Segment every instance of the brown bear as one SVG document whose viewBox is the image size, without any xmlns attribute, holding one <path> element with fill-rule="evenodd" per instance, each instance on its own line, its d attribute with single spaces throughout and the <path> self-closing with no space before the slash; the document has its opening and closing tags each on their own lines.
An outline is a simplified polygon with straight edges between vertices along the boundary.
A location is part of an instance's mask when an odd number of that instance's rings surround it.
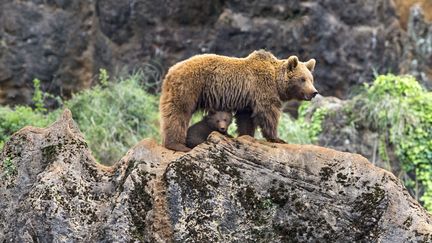
<svg viewBox="0 0 432 243">
<path fill-rule="evenodd" d="M 285 143 L 277 136 L 277 128 L 282 102 L 292 99 L 305 100 L 310 100 L 318 93 L 313 84 L 314 80 L 312 74 L 316 61 L 312 59 L 306 62 L 300 62 L 296 56 L 291 56 L 286 59 L 277 59 L 272 53 L 262 50 L 253 52 L 245 58 L 230 57 L 212 54 L 197 55 L 176 64 L 170 68 L 163 81 L 160 101 L 161 131 L 164 146 L 169 149 L 186 152 L 191 150 L 186 145 L 186 133 L 191 116 L 197 109 L 208 110 L 215 110 L 236 111 L 235 115 L 239 136 L 244 135 L 253 136 L 258 125 L 264 137 L 270 142 Z"/>
<path fill-rule="evenodd" d="M 220 132 L 220 133 L 230 137 L 227 133 L 229 125 L 231 124 L 232 118 L 232 112 L 216 111 L 212 111 L 211 109 L 208 113 L 201 121 L 189 127 L 187 131 L 186 142 L 187 147 L 193 148 L 199 144 L 203 143 L 207 138 L 211 132 L 216 131 Z"/>
</svg>

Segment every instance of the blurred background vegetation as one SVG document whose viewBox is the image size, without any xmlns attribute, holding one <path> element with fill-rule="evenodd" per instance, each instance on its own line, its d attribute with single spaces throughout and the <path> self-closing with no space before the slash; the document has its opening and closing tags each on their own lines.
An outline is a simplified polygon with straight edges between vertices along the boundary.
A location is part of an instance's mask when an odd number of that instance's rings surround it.
<svg viewBox="0 0 432 243">
<path fill-rule="evenodd" d="M 56 120 L 64 108 L 70 109 L 97 160 L 105 164 L 111 164 L 120 159 L 128 149 L 142 139 L 150 137 L 160 141 L 159 132 L 158 101 L 161 81 L 168 68 L 175 63 L 196 54 L 208 52 L 231 56 L 246 56 L 255 49 L 267 49 L 281 59 L 296 54 L 301 60 L 318 59 L 314 74 L 316 86 L 323 96 L 303 104 L 290 103 L 284 108 L 279 127 L 280 136 L 289 143 L 314 144 L 363 155 L 372 163 L 392 172 L 403 181 L 411 195 L 432 211 L 432 68 L 432 0 L 340 0 L 281 1 L 275 0 L 249 1 L 221 0 L 160 1 L 152 0 L 120 1 L 12 1 L 0 1 L 0 150 L 12 134 L 27 125 L 45 127 Z M 197 122 L 203 114 L 197 113 L 192 121 Z M 235 133 L 234 123 L 230 128 L 231 135 Z"/>
<path fill-rule="evenodd" d="M 56 120 L 61 113 L 63 108 L 68 108 L 72 111 L 73 117 L 84 134 L 96 158 L 102 163 L 111 164 L 120 159 L 125 152 L 143 138 L 148 137 L 159 139 L 158 96 L 147 92 L 142 83 L 144 74 L 140 72 L 116 79 L 110 80 L 106 70 L 101 69 L 99 77 L 100 84 L 96 85 L 90 89 L 74 94 L 70 100 L 62 100 L 59 108 L 49 111 L 43 106 L 45 98 L 52 96 L 40 91 L 37 78 L 34 82 L 35 87 L 34 106 L 17 106 L 13 108 L 6 106 L 0 107 L 0 149 L 12 133 L 27 125 L 45 127 Z"/>
</svg>

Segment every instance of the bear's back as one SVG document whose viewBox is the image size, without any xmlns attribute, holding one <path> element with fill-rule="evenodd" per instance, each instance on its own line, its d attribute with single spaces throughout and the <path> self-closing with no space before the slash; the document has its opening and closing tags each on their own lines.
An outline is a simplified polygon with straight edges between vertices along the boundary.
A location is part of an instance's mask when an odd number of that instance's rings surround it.
<svg viewBox="0 0 432 243">
<path fill-rule="evenodd" d="M 181 100 L 187 95 L 191 96 L 195 104 L 195 109 L 202 109 L 206 110 L 210 108 L 218 110 L 241 110 L 251 107 L 263 88 L 269 88 L 274 89 L 276 82 L 276 70 L 278 66 L 278 60 L 270 53 L 264 50 L 260 50 L 252 53 L 246 57 L 241 58 L 224 56 L 213 54 L 205 54 L 197 55 L 176 64 L 169 70 L 163 84 L 163 90 L 170 90 L 170 95 L 175 96 L 174 100 Z"/>
</svg>

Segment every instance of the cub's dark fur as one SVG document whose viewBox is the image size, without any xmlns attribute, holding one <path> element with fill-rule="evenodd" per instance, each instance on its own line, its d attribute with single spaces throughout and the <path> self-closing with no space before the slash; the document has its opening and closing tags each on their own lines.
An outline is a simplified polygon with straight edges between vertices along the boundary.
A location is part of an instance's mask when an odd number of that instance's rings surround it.
<svg viewBox="0 0 432 243">
<path fill-rule="evenodd" d="M 232 120 L 232 113 L 228 112 L 220 111 L 210 111 L 201 121 L 191 126 L 187 131 L 186 145 L 190 148 L 193 148 L 199 144 L 203 143 L 207 138 L 211 132 L 216 131 L 228 136 L 227 131 L 230 124 Z"/>
</svg>

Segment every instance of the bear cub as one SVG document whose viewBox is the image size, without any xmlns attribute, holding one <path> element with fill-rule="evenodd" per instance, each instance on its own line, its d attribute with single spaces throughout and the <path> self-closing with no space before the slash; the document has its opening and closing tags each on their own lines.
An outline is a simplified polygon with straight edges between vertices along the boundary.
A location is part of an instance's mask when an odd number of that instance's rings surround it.
<svg viewBox="0 0 432 243">
<path fill-rule="evenodd" d="M 232 119 L 232 112 L 216 111 L 209 111 L 207 115 L 203 117 L 201 121 L 191 126 L 187 131 L 186 143 L 187 147 L 192 148 L 204 142 L 207 138 L 211 132 L 216 131 L 220 132 L 220 133 L 225 135 L 231 137 L 231 136 L 227 134 L 228 128 L 231 123 Z"/>
</svg>

